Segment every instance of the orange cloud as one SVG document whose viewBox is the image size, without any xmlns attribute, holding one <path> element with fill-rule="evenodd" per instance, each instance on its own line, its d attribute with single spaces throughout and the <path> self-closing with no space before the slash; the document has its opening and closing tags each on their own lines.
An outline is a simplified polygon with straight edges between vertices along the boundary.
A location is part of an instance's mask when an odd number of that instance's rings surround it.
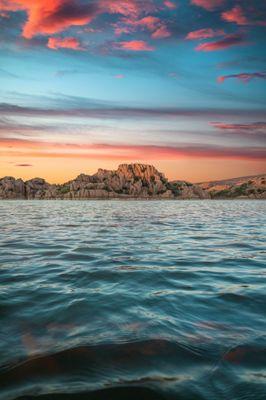
<svg viewBox="0 0 266 400">
<path fill-rule="evenodd" d="M 61 48 L 76 50 L 80 50 L 78 51 L 84 50 L 81 46 L 79 40 L 73 37 L 60 38 L 58 37 L 51 37 L 53 38 L 49 38 L 47 45 L 48 48 L 55 50 L 57 50 Z"/>
<path fill-rule="evenodd" d="M 147 42 L 140 40 L 134 40 L 130 41 L 123 41 L 118 43 L 117 46 L 118 48 L 131 51 L 153 51 L 154 49 L 154 47 L 150 46 Z"/>
<path fill-rule="evenodd" d="M 209 11 L 213 11 L 215 9 L 220 7 L 224 4 L 225 0 L 191 0 L 191 4 L 196 5 L 205 9 Z"/>
<path fill-rule="evenodd" d="M 94 5 L 83 5 L 79 4 L 75 1 L 67 0 L 0 0 L 0 11 L 25 11 L 27 14 L 27 20 L 23 27 L 22 36 L 28 39 L 40 34 L 45 35 L 54 34 L 62 31 L 72 26 L 78 26 L 85 25 L 93 19 L 97 13 Z"/>
<path fill-rule="evenodd" d="M 226 79 L 234 78 L 239 80 L 243 82 L 244 83 L 248 83 L 250 80 L 255 79 L 266 79 L 266 72 L 264 71 L 262 72 L 245 73 L 233 74 L 229 75 L 221 76 L 218 77 L 217 80 L 219 83 L 223 83 Z"/>
<path fill-rule="evenodd" d="M 225 35 L 225 34 L 224 30 L 214 30 L 210 28 L 204 28 L 206 29 L 201 29 L 194 31 L 189 32 L 186 37 L 187 40 L 194 40 L 203 39 L 212 38 Z"/>
<path fill-rule="evenodd" d="M 196 49 L 198 51 L 205 51 L 205 52 L 221 50 L 237 45 L 242 45 L 246 43 L 244 40 L 243 35 L 237 34 L 234 34 L 230 35 L 226 35 L 224 39 L 218 41 L 212 42 L 203 43 L 197 46 Z"/>
</svg>

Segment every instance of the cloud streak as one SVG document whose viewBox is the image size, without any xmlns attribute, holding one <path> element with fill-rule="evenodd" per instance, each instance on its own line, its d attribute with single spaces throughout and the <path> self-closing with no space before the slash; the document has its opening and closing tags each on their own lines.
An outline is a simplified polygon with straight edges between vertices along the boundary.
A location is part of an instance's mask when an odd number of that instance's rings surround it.
<svg viewBox="0 0 266 400">
<path fill-rule="evenodd" d="M 233 34 L 229 35 L 226 35 L 223 39 L 216 41 L 203 43 L 198 45 L 196 48 L 197 51 L 201 51 L 208 52 L 222 50 L 232 47 L 232 46 L 243 45 L 247 43 L 244 38 L 245 37 L 241 34 Z"/>
<path fill-rule="evenodd" d="M 254 131 L 264 131 L 266 134 L 266 122 L 255 122 L 247 124 L 228 123 L 218 122 L 210 122 L 210 125 L 218 129 L 223 130 L 238 131 L 236 132 L 245 131 L 249 131 L 247 132 Z"/>
<path fill-rule="evenodd" d="M 119 119 L 135 118 L 148 119 L 160 118 L 193 117 L 198 118 L 205 117 L 212 118 L 224 116 L 246 116 L 247 111 L 242 109 L 232 108 L 225 109 L 219 108 L 174 108 L 160 107 L 156 108 L 126 107 L 122 107 L 115 105 L 106 104 L 92 101 L 90 105 L 88 101 L 78 108 L 69 107 L 63 108 L 48 108 L 26 107 L 12 104 L 0 103 L 0 115 L 7 116 L 13 115 L 14 116 L 47 117 L 82 118 Z M 265 114 L 265 109 L 249 109 L 249 115 L 260 118 Z"/>
<path fill-rule="evenodd" d="M 220 30 L 215 30 L 211 28 L 203 28 L 205 29 L 201 29 L 194 31 L 189 32 L 186 36 L 186 39 L 189 40 L 197 40 L 201 39 L 214 38 L 220 36 L 224 36 L 225 34 L 224 30 L 218 29 Z"/>
<path fill-rule="evenodd" d="M 136 160 L 176 160 L 182 158 L 209 158 L 255 160 L 264 160 L 266 156 L 266 148 L 258 147 L 252 147 L 246 148 L 242 147 L 210 146 L 195 144 L 185 144 L 178 146 L 133 145 L 123 144 L 107 144 L 103 143 L 95 144 L 85 144 L 79 145 L 63 143 L 52 143 L 37 141 L 30 141 L 14 139 L 0 139 L 0 155 L 18 156 L 54 158 L 87 158 L 121 160 L 121 159 Z"/>
<path fill-rule="evenodd" d="M 261 79 L 265 80 L 266 78 L 266 71 L 261 71 L 263 72 L 250 72 L 252 73 L 246 72 L 242 73 L 234 74 L 219 76 L 217 79 L 218 82 L 221 83 L 228 79 L 236 79 L 242 81 L 243 83 L 247 83 L 252 80 L 255 79 Z"/>
<path fill-rule="evenodd" d="M 226 134 L 233 135 L 238 135 L 242 137 L 243 138 L 247 138 L 252 140 L 256 139 L 261 141 L 262 139 L 263 143 L 265 143 L 266 135 L 266 122 L 241 123 L 235 123 L 215 122 L 210 122 L 210 125 Z"/>
</svg>

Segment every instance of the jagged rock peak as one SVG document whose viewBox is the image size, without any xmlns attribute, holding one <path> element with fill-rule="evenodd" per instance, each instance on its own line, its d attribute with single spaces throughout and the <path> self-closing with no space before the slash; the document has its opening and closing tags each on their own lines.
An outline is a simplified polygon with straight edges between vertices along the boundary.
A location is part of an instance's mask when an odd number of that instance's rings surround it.
<svg viewBox="0 0 266 400">
<path fill-rule="evenodd" d="M 164 178 L 164 174 L 160 173 L 154 166 L 146 164 L 136 163 L 132 163 L 134 164 L 121 164 L 119 165 L 117 170 L 118 174 L 122 174 L 126 176 L 135 176 L 149 180 L 153 177 L 157 177 Z"/>
</svg>

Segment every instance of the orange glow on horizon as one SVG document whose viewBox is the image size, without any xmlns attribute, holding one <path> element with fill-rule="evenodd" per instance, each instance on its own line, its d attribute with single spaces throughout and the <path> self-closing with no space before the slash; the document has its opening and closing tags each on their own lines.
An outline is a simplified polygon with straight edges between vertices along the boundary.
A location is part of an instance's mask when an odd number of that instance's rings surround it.
<svg viewBox="0 0 266 400">
<path fill-rule="evenodd" d="M 253 161 L 231 159 L 197 158 L 190 157 L 173 160 L 166 160 L 150 159 L 147 161 L 136 159 L 120 159 L 92 158 L 88 157 L 84 158 L 67 158 L 50 157 L 27 157 L 21 155 L 15 157 L 5 156 L 1 157 L 0 166 L 0 178 L 6 176 L 12 176 L 26 180 L 36 177 L 41 177 L 51 183 L 63 183 L 75 178 L 81 173 L 92 175 L 100 168 L 116 170 L 119 164 L 136 162 L 152 164 L 170 180 L 186 180 L 192 182 L 206 181 L 261 174 L 266 173 L 266 163 L 260 160 L 251 160 Z"/>
</svg>

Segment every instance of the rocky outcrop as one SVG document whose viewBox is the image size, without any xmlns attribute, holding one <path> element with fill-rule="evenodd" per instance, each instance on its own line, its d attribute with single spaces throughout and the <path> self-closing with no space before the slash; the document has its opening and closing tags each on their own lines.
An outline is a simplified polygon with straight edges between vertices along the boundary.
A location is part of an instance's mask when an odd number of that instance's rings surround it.
<svg viewBox="0 0 266 400">
<path fill-rule="evenodd" d="M 46 182 L 44 179 L 40 178 L 35 178 L 25 182 L 25 194 L 27 199 L 48 199 L 57 198 L 58 186 L 56 185 L 52 185 Z"/>
<path fill-rule="evenodd" d="M 68 182 L 59 189 L 64 192 L 64 198 L 115 198 L 119 197 L 126 198 L 146 198 L 153 197 L 174 198 L 174 194 L 169 188 L 169 184 L 164 175 L 156 170 L 153 166 L 141 164 L 121 164 L 116 171 L 101 169 L 99 169 L 97 173 L 91 176 L 82 174 L 72 181 Z"/>
<path fill-rule="evenodd" d="M 250 176 L 217 181 L 199 183 L 198 185 L 205 193 L 209 193 L 210 197 L 216 199 L 232 199 L 237 198 L 262 199 L 266 199 L 266 174 L 262 175 Z"/>
<path fill-rule="evenodd" d="M 35 178 L 24 182 L 20 179 L 16 179 L 12 177 L 7 177 L 0 179 L 0 199 L 103 199 L 122 198 L 181 199 L 233 198 L 238 197 L 265 198 L 265 176 L 249 178 L 248 182 L 239 180 L 235 183 L 229 182 L 214 182 L 195 184 L 184 181 L 175 181 L 169 182 L 165 176 L 157 170 L 154 166 L 141 164 L 122 164 L 115 170 L 110 170 L 100 169 L 93 175 L 81 174 L 75 179 L 60 185 L 50 184 L 41 178 Z"/>
<path fill-rule="evenodd" d="M 16 179 L 12 177 L 7 176 L 1 179 L 0 180 L 0 199 L 22 199 L 26 198 L 26 191 L 25 184 L 22 179 Z"/>
</svg>

